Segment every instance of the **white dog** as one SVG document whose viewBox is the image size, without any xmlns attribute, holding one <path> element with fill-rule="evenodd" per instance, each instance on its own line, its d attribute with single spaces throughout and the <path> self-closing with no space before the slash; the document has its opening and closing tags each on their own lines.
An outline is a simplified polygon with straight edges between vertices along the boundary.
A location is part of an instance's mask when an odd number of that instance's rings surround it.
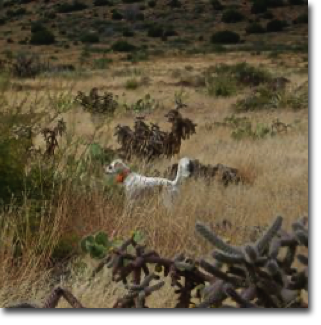
<svg viewBox="0 0 321 325">
<path fill-rule="evenodd" d="M 148 177 L 132 172 L 130 168 L 120 159 L 115 160 L 105 168 L 105 172 L 110 175 L 115 175 L 117 183 L 122 183 L 125 188 L 126 197 L 128 201 L 132 202 L 134 201 L 146 192 L 157 189 L 161 189 L 163 194 L 163 200 L 166 207 L 171 207 L 174 198 L 179 192 L 179 186 L 184 178 L 188 178 L 191 173 L 192 164 L 190 158 L 182 158 L 178 164 L 178 169 L 176 177 L 173 181 L 165 178 L 155 177 Z"/>
</svg>

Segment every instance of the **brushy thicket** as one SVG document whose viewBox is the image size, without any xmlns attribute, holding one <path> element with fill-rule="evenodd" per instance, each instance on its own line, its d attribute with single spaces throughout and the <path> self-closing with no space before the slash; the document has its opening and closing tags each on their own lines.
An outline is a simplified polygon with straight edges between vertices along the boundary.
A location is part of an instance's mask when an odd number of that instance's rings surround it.
<svg viewBox="0 0 321 325">
<path fill-rule="evenodd" d="M 90 144 L 82 157 L 76 159 L 73 146 L 62 152 L 48 151 L 55 142 L 52 131 L 48 128 L 43 129 L 43 136 L 47 143 L 47 150 L 42 154 L 33 150 L 32 141 L 33 130 L 37 125 L 39 118 L 37 114 L 28 113 L 24 114 L 18 112 L 11 111 L 1 113 L 0 130 L 0 214 L 0 229 L 2 237 L 8 224 L 7 216 L 12 215 L 9 232 L 12 236 L 7 238 L 6 245 L 12 251 L 13 255 L 8 254 L 5 249 L 1 251 L 3 260 L 10 258 L 18 266 L 27 261 L 22 260 L 28 256 L 22 251 L 28 247 L 32 255 L 47 266 L 62 261 L 70 256 L 77 246 L 78 235 L 70 229 L 62 230 L 66 226 L 63 222 L 54 229 L 56 219 L 55 215 L 59 210 L 59 206 L 71 190 L 75 195 L 90 186 L 91 177 L 100 172 L 103 164 L 111 161 L 112 155 L 97 144 Z M 29 246 L 31 240 L 39 240 L 35 247 Z M 99 185 L 104 193 L 106 186 L 103 182 Z M 61 170 L 61 164 L 66 158 L 65 166 Z M 49 237 L 55 233 L 55 238 Z"/>
<path fill-rule="evenodd" d="M 206 225 L 198 222 L 195 230 L 215 248 L 212 254 L 214 262 L 203 258 L 199 259 L 193 259 L 180 254 L 172 259 L 163 257 L 153 250 L 147 250 L 145 245 L 140 244 L 144 236 L 139 232 L 134 232 L 129 240 L 109 240 L 108 236 L 103 232 L 85 237 L 81 242 L 81 247 L 84 252 L 101 261 L 92 274 L 92 279 L 107 265 L 112 271 L 112 281 L 124 283 L 126 293 L 114 302 L 113 308 L 148 308 L 147 298 L 164 287 L 166 278 L 169 277 L 177 299 L 175 308 L 308 308 L 308 303 L 304 301 L 303 294 L 308 292 L 309 273 L 308 268 L 308 237 L 307 218 L 303 217 L 292 225 L 292 232 L 287 232 L 281 229 L 283 218 L 278 216 L 268 229 L 256 241 L 240 246 L 234 246 L 227 243 Z M 85 308 L 79 300 L 70 292 L 59 287 L 52 292 L 41 307 L 27 303 L 11 306 L 11 308 L 55 308 L 58 304 L 60 298 L 64 297 L 73 308 Z M 285 249 L 287 254 L 281 254 Z M 295 266 L 298 260 L 300 264 Z"/>
<path fill-rule="evenodd" d="M 23 100 L 4 111 L 0 117 L 0 183 L 5 186 L 0 187 L 0 229 L 1 235 L 0 256 L 2 260 L 2 271 L 7 282 L 14 286 L 25 276 L 24 271 L 37 275 L 40 268 L 46 269 L 62 265 L 73 256 L 80 256 L 79 245 L 84 234 L 100 232 L 98 244 L 94 235 L 95 242 L 84 245 L 91 247 L 89 252 L 94 257 L 97 252 L 107 258 L 111 256 L 110 248 L 101 232 L 102 228 L 110 234 L 115 230 L 117 238 L 107 238 L 117 250 L 120 243 L 130 229 L 139 229 L 143 223 L 142 219 L 137 226 L 135 217 L 129 220 L 123 217 L 123 196 L 116 187 L 102 178 L 102 165 L 114 159 L 114 151 L 102 148 L 98 143 L 85 143 L 83 153 L 76 155 L 76 148 L 80 142 L 71 141 L 71 134 L 66 134 L 67 147 L 57 149 L 54 155 L 45 155 L 32 151 L 31 139 L 42 116 L 35 113 L 12 113 L 17 106 L 23 107 Z M 204 75 L 200 74 L 200 88 L 215 96 L 228 96 L 237 94 L 239 90 L 257 87 L 250 95 L 250 100 L 244 98 L 237 102 L 235 109 L 239 111 L 252 111 L 270 107 L 299 109 L 308 107 L 308 83 L 289 91 L 283 89 L 276 91 L 274 77 L 265 69 L 245 63 L 227 65 L 224 64 L 209 68 Z M 304 305 L 293 292 L 283 291 L 294 284 L 304 291 L 307 279 L 298 271 L 299 280 L 293 275 L 286 274 L 288 281 L 280 282 L 274 265 L 254 265 L 260 278 L 265 271 L 269 273 L 262 287 L 257 288 L 259 292 L 252 301 L 241 299 L 237 296 L 239 288 L 230 287 L 229 280 L 221 287 L 212 289 L 209 284 L 196 288 L 201 296 L 199 303 L 205 303 L 214 308 L 221 304 L 222 300 L 207 300 L 205 287 L 209 288 L 210 293 L 216 292 L 232 299 L 237 306 L 284 306 L 291 307 Z M 187 299 L 190 288 L 180 286 L 181 279 L 187 279 L 188 286 L 193 286 L 190 281 L 199 272 L 204 272 L 196 261 L 191 259 L 175 260 L 170 256 L 163 264 L 163 270 L 170 266 L 172 270 L 168 274 L 181 277 L 175 283 L 181 299 Z M 83 93 L 79 98 L 86 111 L 95 114 L 99 111 L 114 111 L 117 103 L 111 93 L 102 94 L 95 90 L 89 94 Z M 153 276 L 141 279 L 143 288 L 137 291 L 137 287 L 127 287 L 130 295 L 119 299 L 117 307 L 126 305 L 139 306 L 145 305 L 145 298 L 151 290 L 148 281 L 158 279 Z M 233 130 L 235 139 L 252 138 L 258 139 L 265 138 L 268 131 L 263 124 L 252 124 L 250 128 L 240 125 Z M 51 107 L 55 113 L 67 112 L 74 104 L 74 96 L 67 91 L 60 94 L 47 96 Z M 29 68 L 29 59 L 13 57 L 16 67 L 15 77 L 32 77 L 42 72 L 42 67 L 33 74 L 33 68 Z M 153 98 L 148 95 L 131 104 L 125 105 L 126 109 L 140 113 L 153 110 L 156 104 Z M 4 79 L 0 84 L 0 98 L 3 108 L 8 104 L 2 92 L 14 85 L 22 88 L 22 79 L 9 80 Z M 165 221 L 162 230 L 163 241 L 168 245 L 168 238 L 175 238 L 178 228 L 168 229 Z M 244 250 L 239 258 L 241 270 L 246 271 L 248 262 L 253 252 Z M 266 281 L 273 284 L 277 283 L 276 298 L 269 292 L 263 292 L 266 288 Z M 295 233 L 296 238 L 292 240 L 293 246 L 306 243 L 305 235 Z M 140 85 L 141 79 L 130 78 L 129 88 L 133 89 Z M 132 238 L 127 253 L 132 255 L 129 260 L 136 260 Z M 219 276 L 226 277 L 225 267 L 217 266 Z M 250 279 L 241 272 L 236 276 L 246 280 L 246 286 L 250 284 Z M 184 300 L 181 306 L 194 306 L 195 301 Z M 194 220 L 185 226 L 191 230 L 194 225 Z M 155 262 L 148 266 L 153 273 Z M 267 106 L 265 100 L 277 106 Z M 283 260 L 280 261 L 281 274 L 283 270 Z M 192 67 L 186 67 L 186 71 L 193 71 Z M 162 245 L 153 245 L 158 248 L 163 249 Z M 262 262 L 261 255 L 256 262 Z M 126 260 L 125 264 L 129 266 L 131 262 Z M 136 300 L 140 293 L 141 301 Z M 177 223 L 184 223 L 182 218 Z M 135 51 L 131 54 L 135 55 L 139 52 Z M 269 254 L 264 253 L 264 259 Z M 155 229 L 156 224 L 150 227 Z M 37 30 L 39 26 L 32 27 Z"/>
</svg>

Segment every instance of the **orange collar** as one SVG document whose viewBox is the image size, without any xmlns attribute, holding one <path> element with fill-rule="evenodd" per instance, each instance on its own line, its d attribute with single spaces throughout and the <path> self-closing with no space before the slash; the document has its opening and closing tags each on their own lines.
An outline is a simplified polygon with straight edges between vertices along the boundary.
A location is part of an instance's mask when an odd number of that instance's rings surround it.
<svg viewBox="0 0 321 325">
<path fill-rule="evenodd" d="M 117 174 L 116 177 L 116 183 L 123 183 L 127 177 L 129 175 L 131 171 L 129 170 L 123 170 L 123 171 Z"/>
</svg>

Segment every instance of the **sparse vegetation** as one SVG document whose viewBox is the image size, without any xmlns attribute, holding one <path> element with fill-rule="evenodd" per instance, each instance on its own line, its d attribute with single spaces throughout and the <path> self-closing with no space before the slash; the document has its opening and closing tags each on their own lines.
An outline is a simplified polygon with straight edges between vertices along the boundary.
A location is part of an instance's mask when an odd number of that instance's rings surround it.
<svg viewBox="0 0 321 325">
<path fill-rule="evenodd" d="M 236 23 L 244 20 L 245 17 L 244 16 L 241 12 L 235 9 L 228 9 L 224 11 L 222 17 L 222 21 L 225 23 Z"/>
<path fill-rule="evenodd" d="M 116 41 L 112 46 L 112 49 L 117 52 L 131 52 L 136 50 L 137 49 L 136 46 L 124 40 L 118 40 L 120 41 Z"/>
<path fill-rule="evenodd" d="M 55 43 L 55 35 L 50 31 L 44 28 L 35 32 L 32 32 L 30 40 L 30 44 L 35 45 L 51 45 Z"/>
<path fill-rule="evenodd" d="M 282 20 L 275 19 L 269 22 L 268 23 L 266 28 L 267 32 L 279 32 L 283 31 L 283 29 L 287 26 L 287 22 Z"/>
<path fill-rule="evenodd" d="M 266 32 L 266 30 L 261 24 L 257 23 L 252 23 L 246 27 L 246 32 L 249 34 L 261 34 Z"/>
<path fill-rule="evenodd" d="M 21 307 L 53 307 L 101 308 L 122 307 L 238 307 L 297 308 L 308 307 L 308 239 L 307 218 L 295 219 L 309 212 L 309 166 L 308 25 L 308 16 L 307 6 L 291 5 L 289 1 L 177 1 L 129 1 L 34 1 L 29 4 L 7 0 L 1 4 L 0 33 L 0 226 L 0 306 L 9 307 L 22 302 Z M 183 181 L 169 208 L 162 205 L 164 191 L 141 195 L 129 206 L 121 183 L 127 176 L 106 174 L 106 165 L 121 157 L 131 170 L 145 176 L 176 179 L 180 157 L 191 157 L 190 176 Z M 30 36 L 50 30 L 56 41 L 48 46 L 31 46 Z M 287 19 L 290 24 L 280 32 L 259 34 L 272 19 Z M 241 13 L 245 18 L 238 23 L 224 23 L 220 17 L 229 10 Z M 271 240 L 263 250 L 259 244 L 267 228 Z M 213 248 L 203 237 L 217 243 L 212 261 L 206 259 Z M 60 12 L 59 7 L 67 4 L 73 6 L 78 3 L 86 5 Z M 156 37 L 148 37 L 148 31 L 156 26 L 162 30 Z M 98 41 L 81 42 L 88 34 L 98 36 Z M 238 250 L 231 258 L 225 248 Z M 251 8 L 259 4 L 264 7 L 251 12 Z M 143 259 L 147 258 L 144 268 L 138 268 Z M 27 9 L 20 15 L 15 15 L 19 8 Z M 119 20 L 112 18 L 113 13 L 120 13 Z M 113 264 L 121 258 L 124 266 Z M 271 220 L 277 213 L 285 217 Z"/>
<path fill-rule="evenodd" d="M 117 98 L 115 99 L 113 94 L 111 93 L 104 93 L 103 95 L 99 95 L 98 89 L 96 88 L 92 88 L 88 95 L 87 95 L 82 92 L 78 92 L 77 97 L 76 95 L 75 101 L 76 101 L 81 104 L 86 111 L 93 113 L 105 114 L 112 115 L 115 111 L 118 105 Z"/>
<path fill-rule="evenodd" d="M 236 44 L 240 42 L 240 36 L 239 34 L 232 31 L 226 30 L 224 31 L 220 31 L 213 34 L 211 38 L 211 42 L 214 44 Z"/>
</svg>

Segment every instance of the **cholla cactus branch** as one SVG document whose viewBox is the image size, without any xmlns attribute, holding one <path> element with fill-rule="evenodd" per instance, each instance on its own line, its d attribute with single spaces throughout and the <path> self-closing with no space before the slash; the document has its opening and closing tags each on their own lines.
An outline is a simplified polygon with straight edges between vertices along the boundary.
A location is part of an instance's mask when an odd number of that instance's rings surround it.
<svg viewBox="0 0 321 325">
<path fill-rule="evenodd" d="M 196 226 L 196 230 L 207 240 L 213 245 L 221 250 L 226 253 L 232 255 L 238 256 L 242 256 L 241 250 L 237 247 L 235 247 L 226 243 L 222 240 L 212 231 L 205 225 L 197 221 Z"/>
</svg>

